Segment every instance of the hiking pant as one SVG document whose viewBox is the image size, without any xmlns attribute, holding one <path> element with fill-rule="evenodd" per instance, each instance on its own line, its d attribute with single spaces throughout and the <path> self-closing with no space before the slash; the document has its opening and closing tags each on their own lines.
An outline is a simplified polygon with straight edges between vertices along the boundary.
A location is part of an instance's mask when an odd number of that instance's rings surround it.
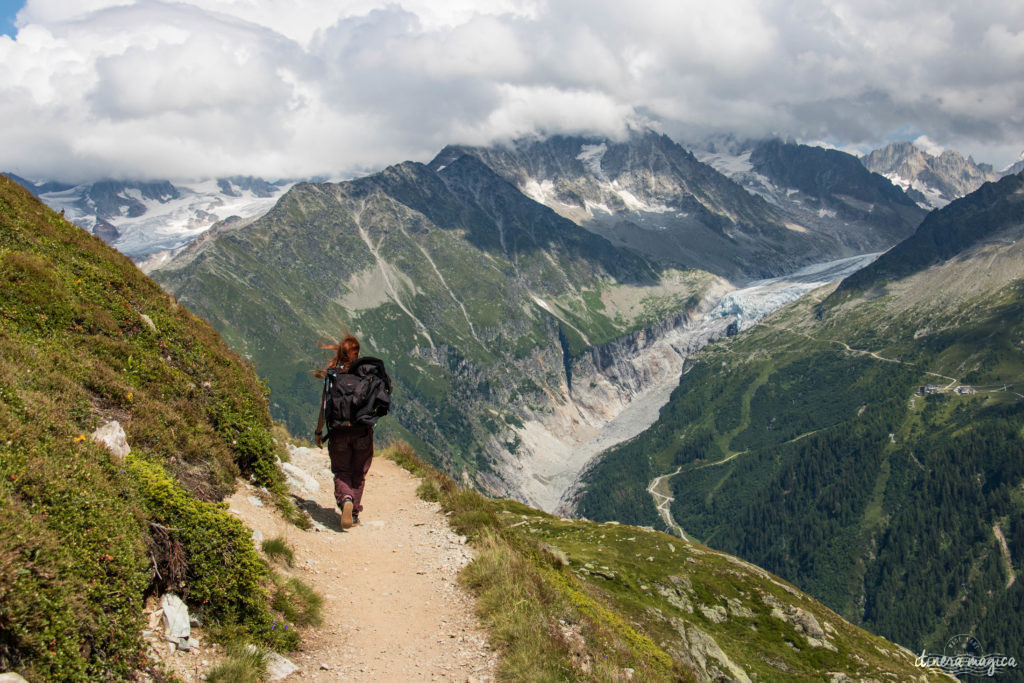
<svg viewBox="0 0 1024 683">
<path fill-rule="evenodd" d="M 362 510 L 361 499 L 364 488 L 366 475 L 371 465 L 373 453 L 373 428 L 369 426 L 334 430 L 329 434 L 328 449 L 335 486 L 335 497 L 337 504 L 341 506 L 345 498 L 352 498 L 354 506 L 354 512 L 358 513 Z"/>
</svg>

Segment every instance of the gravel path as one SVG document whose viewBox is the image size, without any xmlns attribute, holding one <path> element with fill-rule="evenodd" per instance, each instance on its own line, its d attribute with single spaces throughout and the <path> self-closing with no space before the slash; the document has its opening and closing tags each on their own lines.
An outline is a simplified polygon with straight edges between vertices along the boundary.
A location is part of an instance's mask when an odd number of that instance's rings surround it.
<svg viewBox="0 0 1024 683">
<path fill-rule="evenodd" d="M 473 598 L 456 584 L 457 573 L 472 559 L 472 549 L 449 528 L 438 505 L 420 500 L 414 493 L 420 481 L 388 459 L 375 458 L 367 480 L 361 524 L 343 532 L 333 498 L 333 486 L 326 450 L 295 448 L 292 452 L 289 482 L 293 492 L 307 501 L 303 504 L 314 520 L 314 528 L 305 532 L 282 521 L 272 508 L 262 505 L 253 489 L 243 486 L 229 500 L 230 510 L 265 539 L 282 536 L 296 553 L 292 574 L 300 577 L 324 597 L 324 623 L 318 628 L 305 630 L 301 651 L 286 655 L 299 669 L 286 680 L 335 681 L 409 681 L 414 680 L 493 681 L 497 655 L 487 646 L 486 635 L 475 618 Z"/>
</svg>

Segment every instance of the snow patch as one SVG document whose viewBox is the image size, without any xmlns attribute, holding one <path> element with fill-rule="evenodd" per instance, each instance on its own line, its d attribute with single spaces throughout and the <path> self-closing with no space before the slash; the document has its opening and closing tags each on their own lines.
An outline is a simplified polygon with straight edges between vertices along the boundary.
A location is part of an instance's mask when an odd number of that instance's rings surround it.
<svg viewBox="0 0 1024 683">
<path fill-rule="evenodd" d="M 523 185 L 520 189 L 528 197 L 541 204 L 548 205 L 554 200 L 554 183 L 547 179 L 539 181 L 530 177 Z"/>
<path fill-rule="evenodd" d="M 698 160 L 711 166 L 716 170 L 730 178 L 753 173 L 753 165 L 750 160 L 752 151 L 747 151 L 739 155 L 731 155 L 727 153 L 709 153 L 705 152 L 697 156 Z"/>
</svg>

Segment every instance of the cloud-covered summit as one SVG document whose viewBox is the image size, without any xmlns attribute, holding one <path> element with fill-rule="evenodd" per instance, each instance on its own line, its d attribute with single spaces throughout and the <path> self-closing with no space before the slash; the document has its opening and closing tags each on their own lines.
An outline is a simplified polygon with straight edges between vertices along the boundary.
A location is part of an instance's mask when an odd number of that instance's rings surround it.
<svg viewBox="0 0 1024 683">
<path fill-rule="evenodd" d="M 715 132 L 757 137 L 768 133 L 867 149 L 893 139 L 921 136 L 1000 166 L 1016 160 L 1024 144 L 1024 6 L 1014 0 L 977 3 L 837 0 L 827 3 L 738 1 L 725 3 L 655 0 L 638 3 L 585 0 L 398 1 L 246 0 L 30 0 L 18 15 L 16 37 L 0 36 L 0 167 L 26 176 L 81 180 L 103 176 L 184 177 L 256 174 L 271 177 L 349 174 L 404 159 L 426 159 L 447 143 L 486 144 L 531 134 L 586 133 L 620 136 L 631 126 L 652 125 L 676 137 L 692 138 Z"/>
</svg>

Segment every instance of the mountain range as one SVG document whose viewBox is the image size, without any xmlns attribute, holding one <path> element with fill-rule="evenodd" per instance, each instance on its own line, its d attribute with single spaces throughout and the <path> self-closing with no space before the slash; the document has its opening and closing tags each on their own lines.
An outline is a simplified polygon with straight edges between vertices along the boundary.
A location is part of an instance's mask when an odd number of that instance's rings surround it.
<svg viewBox="0 0 1024 683">
<path fill-rule="evenodd" d="M 680 267 L 704 269 L 737 282 L 781 275 L 815 262 L 885 249 L 910 233 L 925 214 L 885 179 L 872 175 L 849 154 L 768 140 L 757 146 L 756 171 L 769 179 L 756 192 L 701 160 L 665 135 L 635 132 L 625 141 L 564 137 L 525 141 L 487 148 L 448 147 L 430 165 L 441 168 L 447 160 L 464 154 L 473 155 L 529 197 L 618 245 Z"/>
<path fill-rule="evenodd" d="M 318 341 L 337 338 L 346 327 L 362 336 L 371 352 L 390 360 L 401 398 L 396 416 L 403 432 L 450 473 L 468 477 L 485 491 L 514 495 L 543 508 L 553 510 L 581 467 L 602 447 L 634 435 L 652 422 L 689 353 L 730 331 L 741 313 L 735 306 L 715 309 L 734 286 L 723 273 L 747 283 L 759 275 L 789 272 L 816 259 L 830 261 L 870 247 L 878 252 L 911 232 L 923 212 L 882 178 L 870 175 L 852 156 L 838 166 L 855 174 L 848 184 L 889 187 L 878 208 L 846 224 L 802 232 L 783 225 L 785 213 L 706 165 L 663 136 L 638 133 L 627 143 L 566 137 L 493 149 L 447 147 L 430 164 L 404 163 L 347 183 L 296 184 L 265 217 L 220 225 L 153 274 L 156 279 L 184 303 L 207 319 L 268 378 L 274 397 L 272 411 L 297 434 L 307 433 L 315 419 L 311 370 L 325 361 L 315 352 Z M 562 188 L 543 205 L 524 193 L 534 184 Z M 648 232 L 684 248 L 644 246 L 632 237 Z M 792 300 L 772 295 L 759 298 L 758 309 Z M 807 202 L 826 191 L 808 184 L 803 196 Z M 565 216 L 587 215 L 588 207 L 596 219 L 578 224 Z M 663 231 L 650 229 L 654 215 L 665 223 Z M 830 155 L 823 171 L 836 175 Z"/>
<path fill-rule="evenodd" d="M 1024 453 L 1020 436 L 1024 427 L 1024 241 L 1024 173 L 992 182 L 928 215 L 913 235 L 834 288 L 824 288 L 770 316 L 743 334 L 715 343 L 693 357 L 657 423 L 642 435 L 603 454 L 581 477 L 573 509 L 587 517 L 662 525 L 759 564 L 802 586 L 852 621 L 916 650 L 940 647 L 955 633 L 971 633 L 991 651 L 1013 652 L 1024 639 L 1024 592 L 1016 576 L 1024 561 Z M 658 510 L 649 490 L 661 492 Z"/>
<path fill-rule="evenodd" d="M 0 669 L 31 681 L 166 679 L 167 673 L 152 655 L 153 628 L 142 608 L 147 597 L 180 593 L 203 632 L 202 656 L 218 659 L 221 641 L 248 653 L 298 649 L 307 624 L 295 612 L 316 595 L 287 597 L 301 582 L 269 564 L 269 543 L 260 555 L 251 532 L 219 502 L 244 477 L 256 485 L 244 490 L 250 501 L 273 501 L 296 522 L 311 523 L 284 498 L 280 459 L 287 459 L 284 431 L 271 425 L 265 389 L 252 369 L 216 334 L 121 255 L 53 212 L 5 177 L 0 179 L 0 416 L 5 438 L 0 444 L 0 597 Z M 424 497 L 441 499 L 455 528 L 477 547 L 477 557 L 463 573 L 468 586 L 506 586 L 517 600 L 479 600 L 491 614 L 507 606 L 507 620 L 490 622 L 491 645 L 502 658 L 532 651 L 509 643 L 511 633 L 526 633 L 544 661 L 509 662 L 506 670 L 541 671 L 555 679 L 606 680 L 613 676 L 668 680 L 858 679 L 934 680 L 941 675 L 922 669 L 912 653 L 854 626 L 793 586 L 737 558 L 648 529 L 559 519 L 510 500 L 487 500 L 420 465 Z M 530 256 L 543 235 L 548 247 L 577 249 L 597 264 L 610 253 L 601 239 L 553 221 L 529 238 L 506 224 L 505 253 L 483 217 L 469 211 L 462 226 L 494 254 L 509 253 L 524 273 L 543 274 L 545 257 Z M 424 167 L 404 166 L 348 186 L 300 186 L 295 192 L 331 202 L 387 203 L 398 194 L 412 206 L 434 192 L 451 201 L 441 185 L 460 188 L 458 176 L 423 179 Z M 608 274 L 622 278 L 650 277 L 636 259 Z M 96 435 L 116 423 L 125 439 L 114 447 Z M 480 185 L 479 169 L 467 168 L 469 187 L 497 192 L 501 187 Z M 281 209 L 294 222 L 301 205 L 313 219 L 309 204 L 296 202 Z M 239 668 L 220 668 L 221 680 L 240 680 Z M 550 218 L 546 209 L 534 207 L 533 219 Z M 580 267 L 586 262 L 562 257 L 566 266 Z M 427 226 L 405 223 L 411 234 Z"/>
<path fill-rule="evenodd" d="M 10 173 L 5 174 L 84 229 L 94 234 L 139 263 L 156 256 L 157 263 L 204 232 L 216 222 L 234 216 L 249 218 L 264 214 L 291 185 L 291 181 L 270 182 L 254 177 L 234 177 L 192 182 L 103 180 L 75 185 L 51 181 L 37 183 Z"/>
</svg>

